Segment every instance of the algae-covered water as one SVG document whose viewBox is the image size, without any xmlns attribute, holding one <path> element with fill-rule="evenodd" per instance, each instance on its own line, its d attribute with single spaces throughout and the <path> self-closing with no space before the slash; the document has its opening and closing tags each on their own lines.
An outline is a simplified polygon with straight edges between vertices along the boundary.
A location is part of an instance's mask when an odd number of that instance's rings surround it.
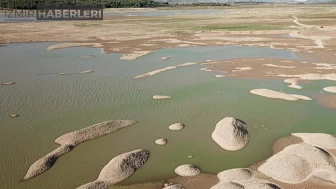
<svg viewBox="0 0 336 189">
<path fill-rule="evenodd" d="M 99 49 L 81 48 L 73 48 L 48 51 L 43 50 L 53 43 L 34 43 L 32 44 L 11 44 L 0 48 L 0 83 L 14 81 L 16 85 L 0 86 L 0 187 L 5 189 L 14 188 L 34 189 L 38 188 L 59 189 L 71 189 L 95 179 L 104 165 L 119 154 L 140 148 L 147 149 L 151 152 L 150 160 L 130 178 L 121 184 L 127 184 L 164 179 L 174 176 L 173 170 L 180 164 L 192 163 L 201 167 L 203 172 L 215 174 L 228 168 L 246 167 L 271 155 L 272 144 L 277 139 L 293 132 L 323 132 L 335 134 L 334 124 L 336 120 L 335 111 L 320 106 L 314 101 L 304 101 L 290 102 L 265 98 L 249 94 L 250 90 L 256 88 L 266 88 L 312 96 L 321 92 L 323 87 L 330 86 L 330 82 L 325 81 L 304 83 L 302 90 L 289 89 L 282 80 L 259 80 L 214 78 L 215 72 L 199 71 L 203 67 L 199 65 L 183 67 L 143 79 L 133 79 L 134 76 L 165 67 L 190 62 L 199 62 L 209 59 L 222 60 L 241 57 L 261 57 L 298 58 L 293 52 L 263 48 L 230 46 L 169 49 L 163 49 L 134 61 L 122 61 L 119 54 L 104 55 Z M 135 125 L 81 144 L 72 151 L 58 159 L 56 163 L 50 170 L 28 181 L 21 180 L 32 163 L 57 147 L 53 140 L 62 135 L 109 119 L 130 119 L 140 121 Z M 211 134 L 217 122 L 228 115 L 242 119 L 247 123 L 251 141 L 244 150 L 236 152 L 223 151 L 211 138 Z M 168 125 L 182 121 L 186 126 L 184 130 L 175 132 L 169 130 Z M 152 100 L 152 95 L 171 95 L 171 100 L 159 101 Z M 42 73 L 78 73 L 87 70 L 94 70 L 92 74 L 78 74 L 60 75 L 56 74 L 38 75 Z M 164 146 L 156 146 L 153 141 L 163 137 L 168 139 L 168 144 Z M 79 56 L 98 55 L 85 60 Z M 165 61 L 159 59 L 165 55 L 172 58 Z M 13 114 L 20 114 L 18 118 L 9 118 Z M 190 154 L 193 159 L 187 159 Z"/>
</svg>

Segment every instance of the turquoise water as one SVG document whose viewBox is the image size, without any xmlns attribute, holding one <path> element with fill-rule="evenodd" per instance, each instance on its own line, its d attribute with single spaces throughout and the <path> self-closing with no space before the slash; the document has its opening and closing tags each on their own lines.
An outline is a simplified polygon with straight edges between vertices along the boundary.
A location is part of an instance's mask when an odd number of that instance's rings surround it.
<svg viewBox="0 0 336 189">
<path fill-rule="evenodd" d="M 179 165 L 185 163 L 193 163 L 201 167 L 204 173 L 214 173 L 231 168 L 248 166 L 269 156 L 274 141 L 293 132 L 323 132 L 335 134 L 334 124 L 336 120 L 335 111 L 320 106 L 314 101 L 304 101 L 290 102 L 264 98 L 249 94 L 250 90 L 256 88 L 266 88 L 312 96 L 319 94 L 323 87 L 330 86 L 330 82 L 324 81 L 303 83 L 303 90 L 290 89 L 282 80 L 259 80 L 215 78 L 215 72 L 203 72 L 200 65 L 183 67 L 143 79 L 132 79 L 135 76 L 168 66 L 191 62 L 200 62 L 208 59 L 221 60 L 243 57 L 273 57 L 293 59 L 299 58 L 293 52 L 264 48 L 227 46 L 221 47 L 206 47 L 171 49 L 163 49 L 134 61 L 122 61 L 119 54 L 103 55 L 100 49 L 82 48 L 75 48 L 47 51 L 43 50 L 53 43 L 34 43 L 30 44 L 11 44 L 0 48 L 0 83 L 13 81 L 17 84 L 10 86 L 0 86 L 0 156 L 0 182 L 2 188 L 22 188 L 27 189 L 46 188 L 51 189 L 74 188 L 95 179 L 104 165 L 119 154 L 140 148 L 148 149 L 151 153 L 149 161 L 130 178 L 120 184 L 127 184 L 164 179 L 174 176 L 173 170 Z M 57 147 L 54 141 L 58 136 L 110 119 L 130 119 L 140 121 L 137 124 L 106 136 L 83 143 L 67 154 L 61 157 L 50 170 L 28 181 L 21 181 L 30 165 L 38 159 Z M 242 119 L 247 123 L 251 141 L 243 150 L 236 152 L 226 152 L 211 140 L 211 134 L 217 122 L 228 115 Z M 186 123 L 186 128 L 178 132 L 169 131 L 168 126 L 177 122 Z M 173 96 L 171 100 L 161 101 L 152 101 L 152 96 L 157 94 Z M 87 70 L 94 70 L 93 74 L 80 74 L 60 75 L 56 74 L 38 75 L 42 73 L 78 73 Z M 164 137 L 168 139 L 168 144 L 162 147 L 154 144 L 154 140 Z M 79 58 L 86 55 L 98 55 L 87 59 Z M 165 61 L 159 59 L 165 55 L 172 58 Z M 10 114 L 19 114 L 19 118 L 9 118 Z M 190 154 L 193 159 L 187 159 Z"/>
</svg>

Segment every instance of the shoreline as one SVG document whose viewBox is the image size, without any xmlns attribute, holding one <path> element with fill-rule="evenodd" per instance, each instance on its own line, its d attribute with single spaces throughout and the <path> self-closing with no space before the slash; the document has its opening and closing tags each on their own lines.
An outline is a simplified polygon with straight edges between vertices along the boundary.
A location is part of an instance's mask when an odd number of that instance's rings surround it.
<svg viewBox="0 0 336 189">
<path fill-rule="evenodd" d="M 182 177 L 178 176 L 173 178 L 168 179 L 159 181 L 151 181 L 147 182 L 128 185 L 120 185 L 112 187 L 112 189 L 161 189 L 165 183 L 182 184 L 185 189 L 205 189 L 210 188 L 216 184 L 220 181 L 215 174 L 202 173 L 198 175 L 190 177 Z M 258 171 L 259 166 L 265 162 L 269 157 L 264 160 L 257 162 L 250 166 L 246 168 L 248 168 L 255 172 L 256 178 L 260 179 L 264 179 L 270 182 L 278 185 L 285 189 L 299 189 L 304 188 L 311 189 L 315 188 L 324 189 L 333 189 L 336 184 L 330 184 L 325 181 L 320 180 L 322 179 L 312 178 L 308 179 L 308 180 L 298 184 L 289 184 L 278 181 L 267 177 Z M 290 145 L 299 144 L 305 142 L 301 138 L 297 137 L 291 135 L 291 136 L 282 137 L 274 142 L 272 149 L 272 153 L 271 157 L 278 153 Z M 327 150 L 330 152 L 336 157 L 336 150 Z"/>
</svg>

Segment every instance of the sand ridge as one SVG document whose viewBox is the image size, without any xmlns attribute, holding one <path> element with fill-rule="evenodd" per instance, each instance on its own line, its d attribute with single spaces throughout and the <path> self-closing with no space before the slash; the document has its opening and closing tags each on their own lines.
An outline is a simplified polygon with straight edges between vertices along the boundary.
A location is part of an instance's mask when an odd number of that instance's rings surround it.
<svg viewBox="0 0 336 189">
<path fill-rule="evenodd" d="M 133 77 L 136 79 L 149 77 L 160 73 L 163 72 L 174 69 L 181 67 L 194 65 L 197 63 L 182 63 L 184 64 L 180 64 L 175 66 L 170 66 L 160 69 L 156 70 L 140 75 Z"/>
<path fill-rule="evenodd" d="M 281 92 L 271 90 L 267 89 L 254 89 L 249 92 L 251 93 L 259 96 L 268 97 L 266 98 L 281 99 L 290 101 L 305 100 L 312 100 L 312 99 L 306 96 L 295 94 L 288 94 Z"/>
<path fill-rule="evenodd" d="M 83 129 L 68 133 L 61 136 L 54 141 L 61 146 L 56 149 L 35 162 L 31 165 L 23 179 L 26 180 L 34 177 L 46 171 L 53 166 L 59 157 L 70 151 L 78 145 L 83 142 L 105 135 L 116 131 L 125 127 L 133 125 L 137 123 L 137 121 L 127 120 L 112 120 L 99 123 Z"/>
</svg>

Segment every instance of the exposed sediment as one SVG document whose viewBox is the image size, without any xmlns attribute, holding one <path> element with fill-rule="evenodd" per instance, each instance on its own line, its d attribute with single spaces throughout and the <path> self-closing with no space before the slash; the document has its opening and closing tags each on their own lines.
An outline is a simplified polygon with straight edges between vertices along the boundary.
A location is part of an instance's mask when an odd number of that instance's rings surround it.
<svg viewBox="0 0 336 189">
<path fill-rule="evenodd" d="M 268 180 L 259 179 L 254 177 L 254 173 L 252 170 L 243 168 L 239 168 L 235 169 L 232 169 L 228 170 L 218 173 L 217 177 L 218 177 L 220 181 L 210 189 L 281 189 L 281 187 L 277 186 L 277 185 L 267 181 Z"/>
<path fill-rule="evenodd" d="M 175 171 L 175 172 L 177 175 L 185 177 L 186 176 L 195 176 L 201 173 L 201 171 L 199 167 L 191 164 L 184 164 L 186 165 L 181 165 L 176 168 Z"/>
<path fill-rule="evenodd" d="M 300 138 L 306 143 L 322 148 L 327 149 L 336 149 L 336 137 L 332 135 L 323 133 L 292 133 L 292 135 Z"/>
<path fill-rule="evenodd" d="M 61 136 L 54 141 L 61 146 L 46 155 L 31 165 L 23 179 L 26 180 L 34 177 L 46 171 L 53 166 L 59 157 L 70 151 L 75 147 L 81 143 L 113 132 L 125 127 L 130 126 L 136 123 L 136 121 L 128 120 L 112 120 L 99 123 L 86 128 L 72 132 L 66 134 Z"/>
<path fill-rule="evenodd" d="M 88 46 L 97 48 L 99 47 L 103 47 L 103 45 L 99 43 L 60 43 L 62 44 L 57 44 L 47 47 L 46 51 L 47 50 L 52 50 L 65 48 L 76 47 Z"/>
<path fill-rule="evenodd" d="M 167 139 L 161 138 L 163 139 L 159 139 L 155 140 L 155 144 L 160 145 L 166 145 L 167 143 Z"/>
<path fill-rule="evenodd" d="M 249 138 L 248 132 L 247 129 L 245 122 L 242 121 L 238 119 L 231 117 L 226 117 L 217 123 L 216 127 L 212 134 L 212 139 L 221 147 L 226 150 L 232 151 L 236 151 L 242 149 L 248 144 Z"/>
<path fill-rule="evenodd" d="M 179 67 L 181 67 L 194 65 L 197 63 L 182 63 L 184 64 L 180 64 L 175 66 L 170 66 L 160 69 L 156 70 L 140 75 L 133 77 L 136 79 L 144 78 L 152 76 L 160 73 L 163 72 L 170 70 L 175 69 Z"/>
<path fill-rule="evenodd" d="M 184 129 L 185 125 L 181 123 L 176 123 L 169 126 L 169 128 L 170 130 L 177 131 Z"/>
<path fill-rule="evenodd" d="M 91 70 L 88 70 L 80 72 L 80 74 L 82 74 L 93 73 L 95 71 Z"/>
<path fill-rule="evenodd" d="M 327 151 L 318 147 L 305 143 L 301 143 L 288 146 L 283 150 L 270 158 L 263 164 L 257 170 L 270 177 L 281 182 L 293 184 L 301 183 L 307 180 L 312 177 L 316 177 L 331 182 L 336 183 L 336 161 L 334 156 Z"/>
<path fill-rule="evenodd" d="M 336 86 L 331 86 L 333 87 L 327 87 L 323 89 L 324 91 L 332 93 L 336 93 Z"/>
<path fill-rule="evenodd" d="M 300 78 L 302 80 L 327 80 L 336 81 L 336 74 L 334 73 L 326 74 L 310 73 L 309 73 L 307 74 L 291 75 L 281 74 L 277 76 L 281 77 L 285 77 L 296 78 Z"/>
<path fill-rule="evenodd" d="M 3 83 L 3 85 L 14 85 L 16 83 L 14 82 L 7 82 Z"/>
<path fill-rule="evenodd" d="M 281 92 L 271 90 L 267 89 L 254 89 L 250 91 L 250 93 L 261 96 L 269 98 L 277 99 L 281 99 L 290 101 L 305 100 L 312 100 L 312 99 L 306 96 L 294 94 L 288 94 Z"/>
<path fill-rule="evenodd" d="M 180 184 L 175 184 L 173 185 L 167 186 L 162 189 L 184 189 L 184 187 Z"/>
<path fill-rule="evenodd" d="M 148 160 L 150 152 L 147 150 L 142 149 L 138 149 L 133 151 L 122 154 L 115 157 L 102 169 L 98 177 L 95 181 L 85 184 L 77 188 L 78 189 L 105 189 L 109 188 L 110 185 L 116 184 L 128 178 L 133 174 L 134 174 L 137 169 L 144 165 L 147 160 Z"/>
<path fill-rule="evenodd" d="M 125 54 L 119 59 L 124 60 L 135 60 L 141 57 L 149 54 L 153 52 L 154 51 L 134 51 L 133 53 L 129 54 Z"/>
<path fill-rule="evenodd" d="M 268 64 L 262 64 L 265 66 L 279 68 L 291 69 L 297 67 L 295 66 L 284 66 L 280 65 Z"/>
<path fill-rule="evenodd" d="M 171 99 L 171 97 L 169 96 L 158 95 L 154 95 L 152 98 L 155 100 L 160 100 Z"/>
<path fill-rule="evenodd" d="M 290 85 L 287 87 L 298 89 L 302 89 L 302 87 L 298 85 L 298 83 L 299 79 L 297 78 L 293 78 L 289 79 L 285 79 L 284 81 L 285 83 L 289 83 Z"/>
</svg>

